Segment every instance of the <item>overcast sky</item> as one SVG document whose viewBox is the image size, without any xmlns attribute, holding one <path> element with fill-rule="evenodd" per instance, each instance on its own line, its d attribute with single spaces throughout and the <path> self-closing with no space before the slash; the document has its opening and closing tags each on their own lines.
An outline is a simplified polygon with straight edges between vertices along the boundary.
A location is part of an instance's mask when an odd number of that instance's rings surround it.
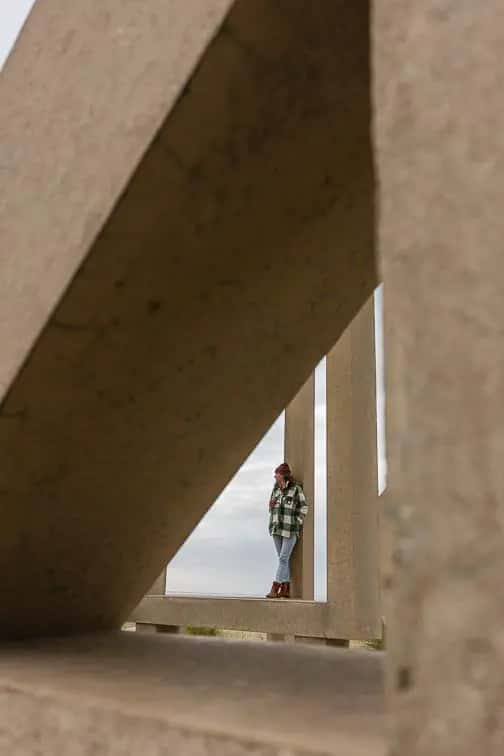
<svg viewBox="0 0 504 756">
<path fill-rule="evenodd" d="M 0 68 L 2 67 L 19 32 L 26 18 L 34 3 L 34 0 L 0 0 Z"/>
<path fill-rule="evenodd" d="M 272 469 L 283 460 L 283 414 L 275 423 L 184 545 L 169 566 L 167 585 L 168 591 L 236 595 L 263 595 L 273 576 L 276 561 L 271 539 L 267 533 L 267 504 L 272 485 Z M 325 363 L 321 362 L 316 372 L 316 460 L 315 523 L 316 555 L 315 564 L 316 598 L 325 599 L 325 518 L 326 496 L 325 461 Z M 35 0 L 0 0 L 0 69 L 4 63 Z M 379 486 L 381 491 L 385 487 L 386 471 L 383 416 L 384 412 L 382 322 L 382 293 L 380 287 L 375 298 L 377 330 L 377 376 Z"/>
</svg>

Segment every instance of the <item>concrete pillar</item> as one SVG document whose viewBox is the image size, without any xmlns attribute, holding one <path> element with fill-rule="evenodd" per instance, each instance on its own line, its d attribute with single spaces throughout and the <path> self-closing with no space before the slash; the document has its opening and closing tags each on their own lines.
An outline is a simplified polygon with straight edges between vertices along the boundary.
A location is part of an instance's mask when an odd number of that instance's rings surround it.
<svg viewBox="0 0 504 756">
<path fill-rule="evenodd" d="M 377 464 L 374 305 L 372 296 L 349 326 L 327 358 L 327 599 L 339 605 L 342 616 L 348 624 L 349 634 L 356 629 L 372 638 L 380 636 L 379 551 Z"/>
<path fill-rule="evenodd" d="M 315 459 L 314 434 L 315 376 L 313 372 L 298 394 L 286 409 L 285 418 L 284 454 L 286 460 L 290 465 L 294 476 L 302 482 L 309 508 L 305 521 L 302 535 L 295 548 L 291 562 L 292 579 L 291 592 L 292 597 L 310 600 L 314 598 L 314 466 Z"/>
<path fill-rule="evenodd" d="M 408 0 L 375 3 L 374 49 L 376 134 L 380 195 L 379 235 L 384 279 L 387 389 L 388 510 L 397 532 L 387 629 L 391 666 L 389 680 L 395 724 L 391 753 L 412 756 L 469 756 L 478 753 L 496 756 L 504 751 L 503 641 L 504 511 L 504 296 L 504 210 L 504 92 L 501 79 L 504 24 L 501 1 L 489 0 L 482 4 Z"/>
<path fill-rule="evenodd" d="M 386 592 L 393 584 L 396 567 L 394 554 L 397 548 L 397 541 L 398 533 L 397 524 L 394 517 L 394 506 L 387 488 L 379 497 L 379 537 L 380 567 L 381 607 L 382 615 L 385 616 L 386 608 L 384 598 Z"/>
</svg>

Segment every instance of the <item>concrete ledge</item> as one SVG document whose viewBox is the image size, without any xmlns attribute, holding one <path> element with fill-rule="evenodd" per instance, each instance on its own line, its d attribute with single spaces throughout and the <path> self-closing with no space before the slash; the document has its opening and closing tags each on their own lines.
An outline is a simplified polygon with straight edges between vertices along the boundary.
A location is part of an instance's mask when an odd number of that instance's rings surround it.
<svg viewBox="0 0 504 756">
<path fill-rule="evenodd" d="M 137 607 L 130 618 L 133 622 L 163 625 L 188 625 L 205 626 L 225 629 L 285 634 L 325 638 L 338 638 L 356 640 L 366 640 L 381 637 L 381 627 L 366 627 L 350 626 L 335 603 L 294 600 L 276 600 L 225 598 L 146 596 Z"/>
<path fill-rule="evenodd" d="M 132 754 L 201 756 L 218 753 L 223 756 L 318 754 L 337 754 L 341 756 L 382 756 L 385 752 L 383 733 L 382 658 L 379 653 L 344 652 L 243 642 L 120 634 L 2 646 L 0 654 L 0 752 L 14 756 L 53 756 L 58 753 L 67 756 L 124 756 Z"/>
</svg>

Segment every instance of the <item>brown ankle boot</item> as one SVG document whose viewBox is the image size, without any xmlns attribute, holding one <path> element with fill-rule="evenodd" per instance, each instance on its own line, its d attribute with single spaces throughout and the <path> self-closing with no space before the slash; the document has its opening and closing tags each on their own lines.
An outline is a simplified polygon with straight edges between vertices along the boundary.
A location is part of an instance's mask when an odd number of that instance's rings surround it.
<svg viewBox="0 0 504 756">
<path fill-rule="evenodd" d="M 278 595 L 281 588 L 281 583 L 274 581 L 271 588 L 269 593 L 266 596 L 266 598 L 278 598 Z"/>
<path fill-rule="evenodd" d="M 290 599 L 290 582 L 283 582 L 282 584 L 281 582 L 280 590 L 278 596 L 280 598 Z"/>
</svg>

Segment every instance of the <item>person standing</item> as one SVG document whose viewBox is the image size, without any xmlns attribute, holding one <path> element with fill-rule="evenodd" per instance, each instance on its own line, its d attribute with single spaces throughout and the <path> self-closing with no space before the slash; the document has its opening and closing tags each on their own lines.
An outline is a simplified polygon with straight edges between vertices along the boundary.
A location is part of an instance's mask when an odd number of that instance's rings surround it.
<svg viewBox="0 0 504 756">
<path fill-rule="evenodd" d="M 290 559 L 295 546 L 301 534 L 308 507 L 301 482 L 295 480 L 288 464 L 284 462 L 274 471 L 275 483 L 269 502 L 269 532 L 273 539 L 277 554 L 279 559 L 277 572 L 271 588 L 266 598 L 290 598 Z"/>
</svg>

